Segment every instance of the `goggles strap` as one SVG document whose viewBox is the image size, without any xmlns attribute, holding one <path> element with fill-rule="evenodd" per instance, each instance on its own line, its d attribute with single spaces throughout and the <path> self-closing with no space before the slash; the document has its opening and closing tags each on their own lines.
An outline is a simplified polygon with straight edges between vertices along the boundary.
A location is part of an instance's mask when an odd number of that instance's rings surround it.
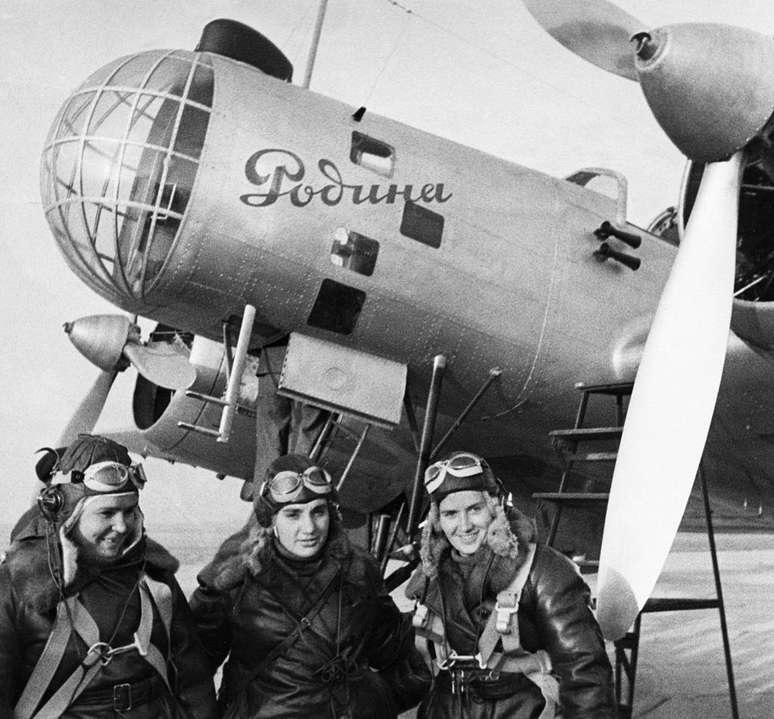
<svg viewBox="0 0 774 719">
<path fill-rule="evenodd" d="M 97 492 L 113 492 L 123 488 L 130 482 L 136 490 L 143 489 L 146 479 L 142 465 L 133 465 L 127 466 L 121 463 L 112 461 L 108 461 L 93 464 L 83 472 L 83 484 L 90 489 Z M 113 479 L 119 478 L 119 482 L 101 481 L 100 476 Z M 116 473 L 111 478 L 110 473 Z"/>
<path fill-rule="evenodd" d="M 322 497 L 331 493 L 333 489 L 331 478 L 327 471 L 314 465 L 300 473 L 287 470 L 278 473 L 271 479 L 263 482 L 260 492 L 263 496 L 270 495 L 273 501 L 280 503 L 290 503 L 301 496 L 305 487 L 315 494 Z M 293 488 L 283 492 L 276 490 L 273 485 L 278 478 L 296 479 Z M 312 482 L 310 478 L 315 472 L 319 472 L 324 481 L 320 483 Z"/>
<path fill-rule="evenodd" d="M 459 455 L 452 458 L 435 462 L 425 471 L 425 488 L 429 494 L 434 493 L 445 481 L 448 475 L 459 478 L 471 477 L 484 474 L 486 464 L 482 459 L 472 455 Z M 460 467 L 454 467 L 453 464 L 461 459 L 467 459 L 471 461 L 471 465 Z"/>
</svg>

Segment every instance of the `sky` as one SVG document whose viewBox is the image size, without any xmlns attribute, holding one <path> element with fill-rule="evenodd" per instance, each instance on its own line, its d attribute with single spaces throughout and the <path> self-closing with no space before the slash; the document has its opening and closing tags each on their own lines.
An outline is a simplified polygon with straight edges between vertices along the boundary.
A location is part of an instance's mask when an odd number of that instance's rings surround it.
<svg viewBox="0 0 774 719">
<path fill-rule="evenodd" d="M 547 37 L 517 0 L 330 0 L 310 89 L 549 174 L 565 176 L 584 166 L 607 167 L 623 172 L 629 180 L 629 219 L 642 226 L 677 198 L 684 161 L 651 118 L 637 85 L 603 72 L 577 58 Z M 2 361 L 4 390 L 0 413 L 5 439 L 0 460 L 0 523 L 13 521 L 29 501 L 35 449 L 55 442 L 73 410 L 95 378 L 96 370 L 75 351 L 62 331 L 62 323 L 84 315 L 119 312 L 81 283 L 63 262 L 43 216 L 38 186 L 40 152 L 51 122 L 70 92 L 95 70 L 119 56 L 156 48 L 194 48 L 207 21 L 227 16 L 254 27 L 278 45 L 294 64 L 297 83 L 302 79 L 317 8 L 317 0 L 218 0 L 133 0 L 0 0 L 0 292 L 2 296 Z M 212 517 L 215 505 L 226 522 L 244 515 L 236 480 L 215 481 L 211 473 L 152 460 L 145 464 L 151 480 L 143 504 L 151 520 L 198 523 Z M 622 0 L 619 5 L 649 26 L 688 21 L 728 22 L 771 32 L 774 27 L 774 5 L 768 1 Z M 135 375 L 128 371 L 117 381 L 99 428 L 114 426 L 130 397 Z"/>
</svg>

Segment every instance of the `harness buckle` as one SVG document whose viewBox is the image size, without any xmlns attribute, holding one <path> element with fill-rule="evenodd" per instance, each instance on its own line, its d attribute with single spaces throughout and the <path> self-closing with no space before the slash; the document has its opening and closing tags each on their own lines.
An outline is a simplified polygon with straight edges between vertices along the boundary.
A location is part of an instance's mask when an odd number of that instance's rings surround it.
<svg viewBox="0 0 774 719">
<path fill-rule="evenodd" d="M 132 685 L 129 683 L 121 683 L 113 686 L 113 711 L 124 712 L 129 711 L 133 708 L 132 695 Z"/>
<path fill-rule="evenodd" d="M 142 647 L 138 634 L 135 632 L 133 643 L 125 646 L 114 648 L 109 644 L 105 642 L 96 642 L 88 649 L 82 664 L 86 666 L 92 666 L 96 661 L 100 661 L 103 666 L 107 666 L 115 655 L 124 653 L 135 650 L 142 656 L 146 656 L 148 647 Z M 93 654 L 95 655 L 94 659 L 88 659 Z"/>
<path fill-rule="evenodd" d="M 517 614 L 519 609 L 519 602 L 520 598 L 518 594 L 514 592 L 501 592 L 498 596 L 495 606 L 495 628 L 498 633 L 503 634 L 510 634 L 512 631 L 511 625 L 513 615 Z"/>
<path fill-rule="evenodd" d="M 429 611 L 427 606 L 423 604 L 417 603 L 415 609 L 412 620 L 412 624 L 415 629 L 426 629 L 427 627 Z"/>
<path fill-rule="evenodd" d="M 108 665 L 112 659 L 114 652 L 111 646 L 105 642 L 96 642 L 88 649 L 83 661 L 84 666 L 91 666 L 98 661 L 104 666 Z M 95 655 L 91 659 L 90 658 L 91 655 Z"/>
<path fill-rule="evenodd" d="M 143 647 L 137 632 L 134 632 L 134 642 L 133 644 L 121 649 L 127 651 L 133 648 L 136 648 L 140 656 L 145 657 L 148 653 L 148 646 Z"/>
<path fill-rule="evenodd" d="M 314 674 L 319 676 L 321 682 L 326 685 L 334 685 L 340 683 L 352 673 L 356 666 L 351 657 L 339 655 L 337 655 L 317 669 Z"/>
<path fill-rule="evenodd" d="M 473 665 L 474 667 L 482 670 L 487 668 L 487 663 L 480 652 L 474 655 L 458 655 L 453 648 L 448 655 L 443 660 L 436 660 L 436 664 L 441 671 L 445 671 L 453 669 L 458 664 L 462 664 Z"/>
</svg>

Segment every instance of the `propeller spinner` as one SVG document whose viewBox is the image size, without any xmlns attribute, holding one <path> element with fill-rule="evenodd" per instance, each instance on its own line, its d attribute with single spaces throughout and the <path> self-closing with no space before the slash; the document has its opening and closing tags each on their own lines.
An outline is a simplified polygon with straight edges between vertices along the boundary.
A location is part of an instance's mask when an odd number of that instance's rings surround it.
<svg viewBox="0 0 774 719">
<path fill-rule="evenodd" d="M 96 315 L 81 318 L 64 326 L 65 331 L 76 348 L 90 361 L 105 372 L 120 371 L 132 364 L 142 376 L 154 384 L 173 390 L 185 389 L 193 383 L 196 377 L 195 369 L 188 361 L 188 349 L 182 341 L 150 341 L 144 344 L 140 340 L 140 328 L 123 315 Z"/>
<path fill-rule="evenodd" d="M 612 482 L 601 552 L 598 591 L 598 620 L 607 639 L 623 637 L 652 592 L 672 543 L 691 491 L 711 421 L 724 364 L 731 314 L 739 195 L 745 148 L 755 141 L 766 141 L 774 102 L 774 40 L 756 32 L 722 25 L 698 24 L 676 25 L 645 31 L 643 24 L 604 0 L 524 0 L 529 11 L 552 36 L 576 54 L 606 70 L 639 81 L 650 108 L 670 139 L 691 159 L 708 163 L 692 215 L 651 325 L 628 410 Z M 687 411 L 677 413 L 674 401 L 678 395 Z"/>
</svg>

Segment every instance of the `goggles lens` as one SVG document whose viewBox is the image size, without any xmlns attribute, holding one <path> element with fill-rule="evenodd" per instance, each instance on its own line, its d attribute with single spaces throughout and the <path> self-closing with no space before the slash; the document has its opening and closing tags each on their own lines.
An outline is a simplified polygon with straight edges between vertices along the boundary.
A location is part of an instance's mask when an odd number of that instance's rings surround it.
<svg viewBox="0 0 774 719">
<path fill-rule="evenodd" d="M 125 488 L 129 484 L 139 490 L 144 485 L 144 473 L 141 466 L 129 467 L 118 462 L 106 461 L 92 464 L 84 471 L 83 484 L 93 491 L 105 493 L 112 492 Z"/>
<path fill-rule="evenodd" d="M 281 503 L 287 503 L 299 498 L 305 487 L 316 494 L 324 495 L 332 492 L 332 483 L 331 478 L 327 471 L 317 466 L 311 466 L 302 473 L 290 471 L 281 471 L 267 482 L 268 491 L 274 501 Z"/>
<path fill-rule="evenodd" d="M 487 466 L 485 461 L 476 455 L 465 453 L 460 453 L 449 459 L 436 462 L 429 466 L 425 472 L 425 486 L 428 493 L 432 495 L 443 483 L 448 474 L 457 477 L 466 477 L 482 474 Z"/>
</svg>

